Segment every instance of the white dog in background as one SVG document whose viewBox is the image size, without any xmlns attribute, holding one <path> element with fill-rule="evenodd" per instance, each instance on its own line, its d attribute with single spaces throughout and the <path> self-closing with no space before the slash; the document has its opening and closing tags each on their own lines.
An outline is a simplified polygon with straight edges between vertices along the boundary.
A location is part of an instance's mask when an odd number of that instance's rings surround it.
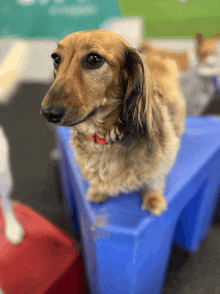
<svg viewBox="0 0 220 294">
<path fill-rule="evenodd" d="M 9 145 L 7 139 L 5 135 L 2 127 L 0 127 L 0 192 L 2 200 L 1 202 L 2 206 L 4 219 L 5 223 L 5 234 L 8 241 L 14 244 L 19 244 L 23 239 L 24 235 L 24 231 L 21 225 L 15 217 L 10 199 L 10 195 L 12 190 L 13 185 L 12 172 L 11 174 L 9 155 Z"/>
</svg>

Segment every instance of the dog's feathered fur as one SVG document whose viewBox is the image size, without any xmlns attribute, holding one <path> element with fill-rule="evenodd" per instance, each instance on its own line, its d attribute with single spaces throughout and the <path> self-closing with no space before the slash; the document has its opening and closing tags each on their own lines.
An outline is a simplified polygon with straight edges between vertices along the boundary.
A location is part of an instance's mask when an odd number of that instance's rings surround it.
<svg viewBox="0 0 220 294">
<path fill-rule="evenodd" d="M 81 175 L 89 181 L 89 187 L 87 193 L 87 200 L 93 202 L 105 201 L 109 196 L 115 197 L 121 192 L 127 192 L 138 189 L 143 188 L 143 209 L 149 209 L 154 215 L 160 215 L 166 208 L 166 202 L 163 193 L 165 177 L 174 163 L 180 144 L 180 137 L 184 129 L 185 104 L 178 85 L 177 67 L 174 61 L 154 56 L 149 57 L 132 48 L 119 36 L 111 32 L 100 30 L 92 30 L 73 33 L 61 41 L 54 52 L 62 58 L 59 67 L 55 64 L 55 80 L 42 102 L 42 107 L 55 105 L 65 107 L 66 112 L 58 126 L 70 126 L 74 124 L 71 129 L 72 134 L 70 143 L 75 152 L 75 159 L 81 170 Z M 83 63 L 90 52 L 96 53 L 103 57 L 105 61 L 98 69 L 88 69 Z M 105 145 L 100 145 L 88 139 L 85 135 L 95 135 L 105 139 L 111 144 Z M 117 139 L 122 133 L 126 133 L 122 140 Z"/>
</svg>

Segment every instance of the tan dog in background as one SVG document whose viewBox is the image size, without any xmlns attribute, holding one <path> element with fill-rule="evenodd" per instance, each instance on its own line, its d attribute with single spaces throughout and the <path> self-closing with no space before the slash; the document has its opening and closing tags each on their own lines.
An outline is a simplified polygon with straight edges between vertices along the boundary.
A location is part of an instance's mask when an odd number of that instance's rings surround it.
<svg viewBox="0 0 220 294">
<path fill-rule="evenodd" d="M 195 37 L 195 54 L 199 62 L 204 65 L 210 67 L 210 69 L 217 65 L 217 59 L 218 39 L 220 36 L 220 32 L 214 36 L 210 38 L 205 39 L 201 33 L 197 33 Z M 190 69 L 189 58 L 190 60 L 189 52 L 185 51 L 181 52 L 165 49 L 160 49 L 152 45 L 152 41 L 149 39 L 143 39 L 138 49 L 143 53 L 149 55 L 154 55 L 156 54 L 164 58 L 169 58 L 175 60 L 180 71 L 185 71 Z"/>
<path fill-rule="evenodd" d="M 148 39 L 143 39 L 139 47 L 139 51 L 147 55 L 157 55 L 163 57 L 161 58 L 166 58 L 173 59 L 176 63 L 179 71 L 185 71 L 189 69 L 189 61 L 188 52 L 181 52 L 165 49 L 159 49 L 152 45 L 152 41 Z"/>
<path fill-rule="evenodd" d="M 196 42 L 196 53 L 199 60 L 201 62 L 205 64 L 208 64 L 213 62 L 213 59 L 215 62 L 215 58 L 217 53 L 217 43 L 219 36 L 220 38 L 220 33 L 217 34 L 213 37 L 205 39 L 201 33 L 197 33 L 195 38 Z"/>
<path fill-rule="evenodd" d="M 115 197 L 121 192 L 128 192 L 143 188 L 143 196 L 142 209 L 148 209 L 155 215 L 160 215 L 167 207 L 163 192 L 166 176 L 174 164 L 180 144 L 180 137 L 184 130 L 185 103 L 178 85 L 176 63 L 172 60 L 155 57 L 150 58 L 132 48 L 119 36 L 111 32 L 103 30 L 93 30 L 73 33 L 62 40 L 53 54 L 55 80 L 42 102 L 41 113 L 47 120 L 58 126 L 70 126 L 72 135 L 70 143 L 74 151 L 76 162 L 80 167 L 82 176 L 88 180 L 89 186 L 87 193 L 87 200 L 91 202 L 100 202 L 105 200 L 109 197 Z"/>
<path fill-rule="evenodd" d="M 220 37 L 220 33 L 217 34 L 213 37 L 205 39 L 201 33 L 197 33 L 195 38 L 196 42 L 196 55 L 199 62 L 198 73 L 205 76 L 215 76 L 215 75 L 220 73 L 219 65 L 218 62 L 218 55 L 217 57 L 218 51 L 218 38 Z"/>
</svg>

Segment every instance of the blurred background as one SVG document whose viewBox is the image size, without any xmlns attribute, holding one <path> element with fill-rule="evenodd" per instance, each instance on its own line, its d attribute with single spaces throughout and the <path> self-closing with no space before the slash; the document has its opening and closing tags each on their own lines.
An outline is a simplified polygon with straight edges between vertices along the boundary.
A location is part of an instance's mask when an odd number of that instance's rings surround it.
<svg viewBox="0 0 220 294">
<path fill-rule="evenodd" d="M 196 50 L 197 42 L 195 38 L 196 34 L 201 33 L 204 38 L 211 38 L 220 32 L 220 0 L 165 0 L 156 0 L 152 1 L 140 0 L 110 0 L 106 1 L 100 0 L 1 0 L 0 9 L 0 125 L 4 128 L 10 144 L 10 154 L 14 185 L 12 199 L 29 206 L 50 220 L 76 240 L 80 249 L 80 235 L 71 230 L 62 197 L 59 178 L 58 154 L 56 150 L 53 129 L 39 113 L 41 102 L 53 80 L 53 65 L 50 56 L 58 41 L 73 32 L 91 29 L 106 29 L 116 32 L 126 39 L 136 49 L 146 39 L 151 39 L 153 46 L 158 49 L 167 50 L 181 59 L 184 53 L 185 62 L 179 71 L 180 84 L 187 103 L 187 113 L 193 115 L 220 114 L 219 76 L 220 60 L 219 49 L 220 45 L 219 38 L 216 37 L 215 63 L 202 64 L 198 57 Z M 195 254 L 191 255 L 175 245 L 173 247 L 163 294 L 188 294 L 211 293 L 220 294 L 220 215 L 218 207 L 207 239 L 202 243 L 200 249 Z"/>
</svg>

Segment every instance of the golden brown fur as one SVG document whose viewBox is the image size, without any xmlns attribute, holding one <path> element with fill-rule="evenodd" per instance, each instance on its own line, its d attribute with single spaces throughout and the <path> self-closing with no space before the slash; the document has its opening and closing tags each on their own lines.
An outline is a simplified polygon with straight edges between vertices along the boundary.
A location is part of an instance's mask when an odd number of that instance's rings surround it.
<svg viewBox="0 0 220 294">
<path fill-rule="evenodd" d="M 211 55 L 215 55 L 217 52 L 217 41 L 220 36 L 220 33 L 217 34 L 213 37 L 205 39 L 201 33 L 197 33 L 195 38 L 196 42 L 196 53 L 199 61 L 205 64 L 206 64 L 207 60 L 207 57 Z"/>
<path fill-rule="evenodd" d="M 104 201 L 109 197 L 115 197 L 121 192 L 127 192 L 138 189 L 143 188 L 143 209 L 149 209 L 154 215 L 160 215 L 166 208 L 166 201 L 163 195 L 163 190 L 165 182 L 165 177 L 174 163 L 180 144 L 180 137 L 184 129 L 185 104 L 178 85 L 177 74 L 177 67 L 174 61 L 153 56 L 149 57 L 133 49 L 119 36 L 111 32 L 100 30 L 94 30 L 74 33 L 68 36 L 59 43 L 55 52 L 61 56 L 61 62 L 57 71 L 55 68 L 55 80 L 42 102 L 42 107 L 54 105 L 65 107 L 67 111 L 58 126 L 68 126 L 75 124 L 71 129 L 72 134 L 70 143 L 75 152 L 75 159 L 81 170 L 81 175 L 89 181 L 89 187 L 87 193 L 87 199 L 92 202 Z M 84 58 L 90 53 L 97 53 L 107 60 L 100 67 L 95 69 L 86 69 L 83 63 Z M 105 145 L 100 145 L 88 139 L 86 135 L 95 135 L 105 139 L 111 144 Z M 118 136 L 125 132 L 123 140 L 118 140 Z"/>
<path fill-rule="evenodd" d="M 167 58 L 172 59 L 175 61 L 176 61 L 177 66 L 180 71 L 184 71 L 189 69 L 189 61 L 188 52 L 180 52 L 164 49 L 160 49 L 153 46 L 151 40 L 143 39 L 139 47 L 139 51 L 143 53 L 143 54 L 152 55 L 157 55 L 162 57 L 163 58 Z"/>
</svg>

